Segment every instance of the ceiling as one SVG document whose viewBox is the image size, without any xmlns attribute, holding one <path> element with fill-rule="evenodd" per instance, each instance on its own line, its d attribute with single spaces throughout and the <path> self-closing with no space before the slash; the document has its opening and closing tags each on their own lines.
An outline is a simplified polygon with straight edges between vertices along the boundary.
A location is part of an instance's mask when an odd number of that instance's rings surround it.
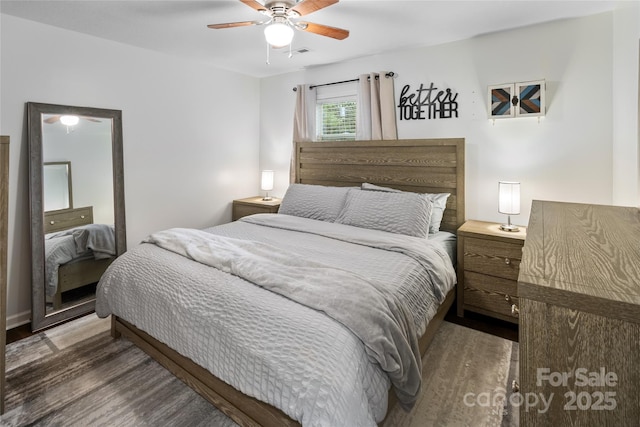
<svg viewBox="0 0 640 427">
<path fill-rule="evenodd" d="M 294 56 L 288 58 L 288 48 L 270 50 L 270 64 L 266 64 L 266 46 L 262 26 L 239 27 L 220 30 L 207 29 L 207 24 L 252 20 L 265 20 L 264 16 L 236 0 L 211 0 L 207 1 L 173 0 L 151 1 L 49 0 L 45 1 L 23 0 L 16 1 L 0 0 L 0 13 L 11 15 L 171 55 L 208 63 L 216 67 L 234 71 L 257 77 L 266 77 L 307 68 L 400 49 L 440 44 L 513 28 L 544 22 L 588 15 L 613 10 L 616 1 L 568 0 L 457 1 L 383 1 L 343 0 L 329 7 L 305 16 L 303 20 L 351 30 L 348 39 L 340 41 L 306 32 L 296 31 L 293 43 Z M 295 53 L 302 48 L 308 49 L 308 53 Z"/>
</svg>

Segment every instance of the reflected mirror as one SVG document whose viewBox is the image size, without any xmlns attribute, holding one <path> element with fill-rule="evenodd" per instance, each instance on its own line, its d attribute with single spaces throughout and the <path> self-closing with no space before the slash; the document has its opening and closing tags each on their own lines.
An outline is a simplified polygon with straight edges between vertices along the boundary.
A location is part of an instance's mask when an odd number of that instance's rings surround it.
<svg viewBox="0 0 640 427">
<path fill-rule="evenodd" d="M 36 331 L 95 310 L 95 287 L 102 274 L 114 259 L 126 250 L 123 175 L 121 111 L 28 102 L 27 106 L 30 158 L 30 193 L 32 228 L 32 330 Z"/>
<path fill-rule="evenodd" d="M 45 162 L 43 168 L 43 188 L 44 208 L 45 212 L 56 210 L 73 208 L 72 195 L 71 162 Z"/>
</svg>

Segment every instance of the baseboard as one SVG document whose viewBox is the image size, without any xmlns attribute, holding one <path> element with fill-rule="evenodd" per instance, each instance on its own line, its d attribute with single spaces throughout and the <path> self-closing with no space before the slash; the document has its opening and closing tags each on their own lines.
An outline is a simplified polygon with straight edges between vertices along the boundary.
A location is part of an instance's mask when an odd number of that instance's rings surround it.
<svg viewBox="0 0 640 427">
<path fill-rule="evenodd" d="M 29 310 L 7 317 L 7 322 L 6 329 L 8 330 L 27 324 L 31 322 L 31 311 Z"/>
</svg>

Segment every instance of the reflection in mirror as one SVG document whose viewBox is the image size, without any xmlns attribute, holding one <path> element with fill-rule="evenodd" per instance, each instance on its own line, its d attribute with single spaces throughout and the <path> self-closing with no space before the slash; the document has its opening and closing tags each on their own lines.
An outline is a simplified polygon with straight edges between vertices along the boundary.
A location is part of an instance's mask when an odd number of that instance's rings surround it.
<svg viewBox="0 0 640 427">
<path fill-rule="evenodd" d="M 124 252 L 126 245 L 125 239 L 121 115 L 121 111 L 47 104 L 28 103 L 32 231 L 32 329 L 37 330 L 92 311 L 95 307 L 95 287 L 103 272 L 116 257 Z M 73 163 L 73 179 L 70 171 Z"/>
<path fill-rule="evenodd" d="M 45 211 L 50 211 L 62 209 L 68 209 L 73 207 L 72 194 L 71 162 L 45 162 L 43 169 L 43 187 L 44 207 Z"/>
<path fill-rule="evenodd" d="M 115 257 L 115 238 L 111 147 L 112 143 L 112 120 L 107 118 L 89 120 L 75 115 L 57 115 L 43 114 L 42 141 L 43 165 L 43 182 L 45 249 L 45 285 L 46 301 L 45 312 L 49 313 L 87 301 L 95 299 L 95 286 L 101 275 Z M 72 161 L 75 169 L 73 186 L 70 172 Z M 73 200 L 82 207 L 74 209 Z"/>
</svg>

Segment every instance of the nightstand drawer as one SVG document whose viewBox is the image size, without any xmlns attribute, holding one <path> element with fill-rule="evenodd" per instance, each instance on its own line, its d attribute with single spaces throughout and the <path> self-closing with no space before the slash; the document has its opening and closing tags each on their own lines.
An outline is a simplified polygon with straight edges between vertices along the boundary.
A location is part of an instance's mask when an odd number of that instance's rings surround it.
<svg viewBox="0 0 640 427">
<path fill-rule="evenodd" d="M 259 213 L 277 213 L 278 207 L 260 207 L 245 205 L 238 205 L 233 205 L 233 219 L 234 221 L 245 216 L 251 215 Z"/>
<path fill-rule="evenodd" d="M 232 220 L 235 221 L 245 216 L 262 213 L 276 213 L 278 212 L 281 200 L 276 198 L 264 201 L 260 196 L 243 199 L 234 200 L 232 204 Z"/>
<path fill-rule="evenodd" d="M 518 315 L 512 311 L 512 304 L 518 305 L 517 288 L 517 282 L 467 271 L 464 276 L 464 302 L 465 306 L 474 311 L 478 311 L 484 314 L 490 315 L 514 322 L 518 322 Z"/>
<path fill-rule="evenodd" d="M 522 245 L 502 242 L 471 237 L 464 238 L 464 267 L 465 271 L 480 272 L 484 274 L 516 281 L 518 277 L 519 267 L 522 255 Z"/>
</svg>

